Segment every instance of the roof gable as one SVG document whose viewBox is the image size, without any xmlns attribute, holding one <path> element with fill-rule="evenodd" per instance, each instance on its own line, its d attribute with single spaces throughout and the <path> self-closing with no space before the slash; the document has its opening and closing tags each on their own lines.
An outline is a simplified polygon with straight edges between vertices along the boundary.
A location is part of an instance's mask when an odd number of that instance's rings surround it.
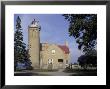
<svg viewBox="0 0 110 89">
<path fill-rule="evenodd" d="M 65 54 L 69 54 L 70 53 L 69 48 L 65 45 L 58 45 L 58 47 L 62 49 L 65 53 Z"/>
<path fill-rule="evenodd" d="M 46 43 L 41 43 L 40 46 L 41 44 L 40 50 L 43 51 L 43 49 L 41 48 L 45 47 L 44 50 L 46 50 L 51 46 L 53 45 L 56 46 L 62 50 L 65 54 L 69 54 L 70 52 L 68 46 L 64 45 L 57 45 L 53 44 L 49 45 L 51 44 L 46 45 Z M 44 45 L 43 46 L 43 44 L 44 44 Z"/>
</svg>

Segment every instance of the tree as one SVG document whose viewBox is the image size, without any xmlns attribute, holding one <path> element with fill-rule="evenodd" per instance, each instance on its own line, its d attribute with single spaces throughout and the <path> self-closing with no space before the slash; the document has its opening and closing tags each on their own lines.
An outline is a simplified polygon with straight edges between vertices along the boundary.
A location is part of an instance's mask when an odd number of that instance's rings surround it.
<svg viewBox="0 0 110 89">
<path fill-rule="evenodd" d="M 85 54 L 87 57 L 87 64 L 93 64 L 91 65 L 96 67 L 97 65 L 97 52 L 94 48 L 93 50 L 88 50 Z"/>
<path fill-rule="evenodd" d="M 79 65 L 85 69 L 87 68 L 86 63 L 86 56 L 85 55 L 81 55 L 78 59 Z"/>
<path fill-rule="evenodd" d="M 24 63 L 25 61 L 29 61 L 29 57 L 28 52 L 26 49 L 26 45 L 23 41 L 23 36 L 21 24 L 21 20 L 19 16 L 18 16 L 16 20 L 16 30 L 14 34 L 14 67 L 16 71 L 17 62 L 18 63 L 19 62 Z"/>
<path fill-rule="evenodd" d="M 86 52 L 87 50 L 94 49 L 97 42 L 97 15 L 95 14 L 63 14 L 63 15 L 65 18 L 69 23 L 69 36 L 73 36 L 76 40 L 76 43 L 78 43 L 78 47 L 81 51 L 82 48 L 83 52 Z"/>
<path fill-rule="evenodd" d="M 96 56 L 97 56 L 97 50 L 95 49 L 89 49 L 91 50 L 87 50 L 85 53 L 85 55 Z"/>
<path fill-rule="evenodd" d="M 82 55 L 78 58 L 79 66 L 80 64 L 82 68 L 83 67 L 84 69 L 88 68 L 86 67 L 90 65 L 92 66 L 95 66 L 96 68 L 97 64 L 97 51 L 95 50 L 90 50 L 89 52 L 83 55 Z"/>
<path fill-rule="evenodd" d="M 24 57 L 25 57 L 24 61 L 25 65 L 27 68 L 28 69 L 33 69 L 31 65 L 32 63 L 30 59 L 29 60 L 30 57 L 28 48 L 24 53 Z"/>
</svg>

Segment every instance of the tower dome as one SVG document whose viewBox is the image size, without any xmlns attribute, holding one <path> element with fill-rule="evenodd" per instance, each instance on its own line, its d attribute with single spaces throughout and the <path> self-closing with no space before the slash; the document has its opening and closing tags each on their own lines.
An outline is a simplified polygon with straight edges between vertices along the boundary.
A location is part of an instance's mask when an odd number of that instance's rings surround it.
<svg viewBox="0 0 110 89">
<path fill-rule="evenodd" d="M 39 28 L 40 31 L 41 27 L 39 24 L 39 21 L 37 21 L 34 19 L 29 26 L 30 27 L 34 27 Z"/>
</svg>

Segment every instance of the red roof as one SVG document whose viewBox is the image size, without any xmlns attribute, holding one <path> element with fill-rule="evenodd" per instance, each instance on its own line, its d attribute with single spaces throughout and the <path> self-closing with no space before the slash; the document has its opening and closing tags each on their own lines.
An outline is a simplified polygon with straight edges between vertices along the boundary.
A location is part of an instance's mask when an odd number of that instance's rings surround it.
<svg viewBox="0 0 110 89">
<path fill-rule="evenodd" d="M 58 45 L 58 47 L 62 49 L 65 53 L 65 54 L 69 54 L 69 48 L 65 45 Z"/>
</svg>

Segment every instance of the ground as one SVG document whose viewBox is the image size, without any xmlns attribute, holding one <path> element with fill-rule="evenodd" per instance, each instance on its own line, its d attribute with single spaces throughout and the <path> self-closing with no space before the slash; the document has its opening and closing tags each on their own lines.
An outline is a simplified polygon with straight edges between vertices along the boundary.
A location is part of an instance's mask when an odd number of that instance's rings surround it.
<svg viewBox="0 0 110 89">
<path fill-rule="evenodd" d="M 97 71 L 95 70 L 88 70 L 90 71 L 86 70 L 82 70 L 84 71 L 80 70 L 82 71 L 78 70 L 77 71 L 75 70 L 65 71 L 65 69 L 58 69 L 60 70 L 50 71 L 43 71 L 33 70 L 29 70 L 19 71 L 14 73 L 15 76 L 97 76 Z"/>
</svg>

